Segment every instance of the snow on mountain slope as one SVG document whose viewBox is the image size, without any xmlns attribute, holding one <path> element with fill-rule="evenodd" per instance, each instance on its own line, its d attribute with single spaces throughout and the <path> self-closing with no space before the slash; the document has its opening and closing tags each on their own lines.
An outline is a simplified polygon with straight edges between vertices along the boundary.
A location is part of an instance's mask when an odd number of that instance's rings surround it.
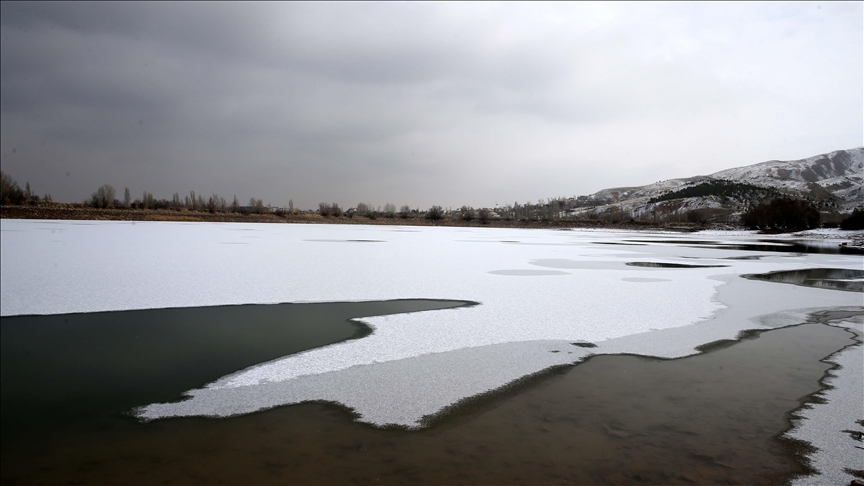
<svg viewBox="0 0 864 486">
<path fill-rule="evenodd" d="M 669 191 L 677 190 L 691 184 L 701 182 L 708 179 L 704 176 L 697 176 L 697 177 L 673 179 L 666 180 L 643 186 L 633 187 L 625 187 L 604 189 L 588 197 L 592 199 L 614 202 L 644 198 L 651 198 Z"/>
<path fill-rule="evenodd" d="M 748 166 L 730 169 L 711 174 L 709 177 L 716 179 L 734 180 L 762 186 L 797 192 L 803 195 L 822 198 L 830 195 L 848 202 L 864 202 L 862 198 L 862 186 L 864 186 L 864 146 L 854 149 L 840 150 L 795 161 L 769 161 Z"/>
<path fill-rule="evenodd" d="M 655 210 L 656 206 L 650 200 L 671 192 L 712 180 L 724 180 L 775 189 L 783 193 L 834 202 L 837 208 L 848 211 L 864 203 L 864 146 L 846 150 L 841 150 L 793 161 L 769 161 L 747 166 L 724 170 L 710 175 L 666 180 L 643 186 L 605 189 L 579 199 L 584 201 L 580 208 L 574 209 L 573 213 L 584 213 L 597 210 L 620 209 L 634 215 Z M 743 203 L 746 207 L 746 201 L 734 201 L 702 197 L 679 202 L 673 211 L 723 207 L 733 211 L 740 211 Z"/>
</svg>

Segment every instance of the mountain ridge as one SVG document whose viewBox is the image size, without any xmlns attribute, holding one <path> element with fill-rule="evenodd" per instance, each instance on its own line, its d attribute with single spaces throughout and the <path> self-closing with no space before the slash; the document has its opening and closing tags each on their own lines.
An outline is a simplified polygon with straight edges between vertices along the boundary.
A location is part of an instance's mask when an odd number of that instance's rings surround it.
<svg viewBox="0 0 864 486">
<path fill-rule="evenodd" d="M 611 213 L 629 214 L 630 218 L 645 219 L 646 214 L 656 219 L 659 211 L 660 216 L 680 215 L 695 210 L 712 210 L 728 219 L 737 216 L 752 204 L 783 195 L 810 200 L 824 211 L 846 213 L 864 205 L 864 146 L 850 149 L 838 150 L 805 158 L 788 161 L 772 160 L 723 170 L 711 174 L 665 180 L 641 186 L 609 188 L 576 199 L 571 214 L 580 215 Z M 702 185 L 710 195 L 669 199 L 668 195 L 691 188 L 690 193 L 698 192 Z M 728 192 L 720 186 L 729 187 Z M 666 200 L 658 200 L 666 195 Z"/>
</svg>

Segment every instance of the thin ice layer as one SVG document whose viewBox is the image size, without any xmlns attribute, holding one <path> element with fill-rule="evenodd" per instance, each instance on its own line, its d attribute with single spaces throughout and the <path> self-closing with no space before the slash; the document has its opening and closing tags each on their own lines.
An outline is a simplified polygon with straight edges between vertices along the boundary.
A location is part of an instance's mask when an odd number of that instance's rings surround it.
<svg viewBox="0 0 864 486">
<path fill-rule="evenodd" d="M 150 405 L 139 410 L 138 417 L 149 420 L 178 416 L 214 416 L 221 417 L 249 413 L 259 410 L 307 401 L 326 401 L 344 404 L 355 412 L 361 421 L 381 426 L 392 425 L 414 428 L 422 426 L 424 419 L 434 415 L 466 398 L 475 396 L 482 392 L 500 389 L 516 380 L 553 366 L 570 364 L 587 356 L 590 350 L 565 341 L 534 341 L 500 344 L 425 355 L 382 363 L 356 366 L 343 370 L 241 387 L 210 387 L 189 391 L 190 398 L 181 402 Z"/>
</svg>

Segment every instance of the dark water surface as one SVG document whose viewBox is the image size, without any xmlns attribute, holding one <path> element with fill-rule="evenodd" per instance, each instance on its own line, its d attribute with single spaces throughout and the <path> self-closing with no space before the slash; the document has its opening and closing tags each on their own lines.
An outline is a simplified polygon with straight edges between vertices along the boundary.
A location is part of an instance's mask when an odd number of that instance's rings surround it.
<svg viewBox="0 0 864 486">
<path fill-rule="evenodd" d="M 38 316 L 3 317 L 0 321 L 0 381 L 2 385 L 2 441 L 5 453 L 7 442 L 40 427 L 53 427 L 63 423 L 84 420 L 102 420 L 145 404 L 177 400 L 184 391 L 200 387 L 225 375 L 283 356 L 349 339 L 362 338 L 372 331 L 367 325 L 349 319 L 354 318 L 457 307 L 471 303 L 459 301 L 394 300 L 369 302 L 215 306 Z"/>
<path fill-rule="evenodd" d="M 624 241 L 643 244 L 671 244 L 685 246 L 691 246 L 695 248 L 708 248 L 725 250 L 752 251 L 810 254 L 845 254 L 864 255 L 864 249 L 857 247 L 842 246 L 835 241 L 829 240 L 777 240 L 767 239 L 750 242 L 723 243 L 715 241 L 678 239 L 674 240 L 645 240 L 633 239 Z"/>
<path fill-rule="evenodd" d="M 819 324 L 807 324 L 768 332 L 685 359 L 661 360 L 631 356 L 596 356 L 579 365 L 556 369 L 505 390 L 472 400 L 443 414 L 427 429 L 414 432 L 380 429 L 354 422 L 348 410 L 332 404 L 306 403 L 228 419 L 184 418 L 141 423 L 122 413 L 127 407 L 178 398 L 180 393 L 248 365 L 261 354 L 273 357 L 361 335 L 369 329 L 345 320 L 350 317 L 465 305 L 461 302 L 400 301 L 350 304 L 301 304 L 274 306 L 242 306 L 61 316 L 57 322 L 44 317 L 2 318 L 2 483 L 7 484 L 372 484 L 430 483 L 529 484 L 776 484 L 787 475 L 803 471 L 793 458 L 793 446 L 775 438 L 788 427 L 788 412 L 798 407 L 803 398 L 819 389 L 818 381 L 829 367 L 821 359 L 852 342 L 847 331 Z M 251 329 L 240 332 L 232 319 Z"/>
<path fill-rule="evenodd" d="M 760 274 L 742 275 L 742 277 L 751 279 L 813 287 L 856 292 L 864 292 L 864 270 L 829 268 L 811 268 L 797 270 L 777 271 Z"/>
<path fill-rule="evenodd" d="M 711 268 L 728 267 L 728 265 L 697 265 L 673 263 L 653 262 L 640 262 L 627 262 L 626 265 L 631 266 L 654 268 L 678 268 L 682 269 L 691 268 Z"/>
</svg>

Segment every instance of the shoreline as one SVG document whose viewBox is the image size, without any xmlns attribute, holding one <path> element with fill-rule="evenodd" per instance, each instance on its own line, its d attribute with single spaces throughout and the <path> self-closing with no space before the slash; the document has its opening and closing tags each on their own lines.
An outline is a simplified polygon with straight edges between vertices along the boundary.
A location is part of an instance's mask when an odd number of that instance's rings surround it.
<svg viewBox="0 0 864 486">
<path fill-rule="evenodd" d="M 698 233 L 717 236 L 748 235 L 771 238 L 830 239 L 846 240 L 844 246 L 864 249 L 864 231 L 842 231 L 835 228 L 817 228 L 808 230 L 778 231 L 764 231 L 750 230 L 740 225 L 721 223 L 659 223 L 639 221 L 622 221 L 616 222 L 588 219 L 521 220 L 490 219 L 486 223 L 476 220 L 466 221 L 456 217 L 446 217 L 437 221 L 428 220 L 421 216 L 412 216 L 407 218 L 379 216 L 373 219 L 365 216 L 324 216 L 310 212 L 290 214 L 216 212 L 164 209 L 98 209 L 70 203 L 43 203 L 35 206 L 0 205 L 0 220 L 116 221 L 141 222 L 263 223 L 274 224 L 345 225 L 486 228 L 511 229 L 543 229 L 647 232 L 681 234 Z"/>
<path fill-rule="evenodd" d="M 742 356 L 761 350 L 776 356 L 785 342 L 817 322 L 802 322 L 735 341 L 732 346 L 674 359 L 623 355 L 595 356 L 580 363 L 547 371 L 524 382 L 459 405 L 432 419 L 428 428 L 420 432 L 375 427 L 355 421 L 351 408 L 338 403 L 312 402 L 284 406 L 227 419 L 189 418 L 143 424 L 125 417 L 109 417 L 48 433 L 40 446 L 9 453 L 23 462 L 4 463 L 4 481 L 50 482 L 65 473 L 85 482 L 146 482 L 180 478 L 189 483 L 209 483 L 217 474 L 225 482 L 283 483 L 289 470 L 309 483 L 337 483 L 359 478 L 381 478 L 385 484 L 422 478 L 428 482 L 463 482 L 473 475 L 497 474 L 550 479 L 565 477 L 581 482 L 623 484 L 638 480 L 653 483 L 681 484 L 727 480 L 756 484 L 787 483 L 808 478 L 808 451 L 798 448 L 795 440 L 784 437 L 796 412 L 826 388 L 823 380 L 836 366 L 824 371 L 815 390 L 796 400 L 789 394 L 784 400 L 798 402 L 794 410 L 785 409 L 768 424 L 762 420 L 774 411 L 760 412 L 754 407 L 761 402 L 757 391 L 741 386 L 735 372 Z M 643 379 L 657 375 L 675 380 L 647 400 L 638 388 L 642 378 L 628 376 L 644 366 Z M 706 407 L 732 385 L 733 397 L 746 413 L 730 418 L 723 407 Z M 451 466 L 429 469 L 426 462 L 413 459 L 417 451 L 442 450 L 431 462 Z M 510 443 L 515 436 L 528 443 L 514 456 L 489 445 Z M 316 463 L 342 463 L 342 472 L 326 480 Z M 588 444 L 615 460 L 593 466 Z M 663 464 L 650 464 L 640 459 L 674 447 Z M 699 412 L 697 418 L 677 420 L 679 405 Z M 546 458 L 542 465 L 514 462 L 536 453 Z M 749 448 L 767 451 L 756 461 L 747 458 Z M 213 445 L 231 443 L 227 438 L 243 437 L 243 447 Z M 64 445 L 63 438 L 75 437 L 78 447 L 74 452 Z M 832 325 L 809 328 L 828 338 Z M 142 476 L 129 476 L 145 462 L 150 471 Z M 714 386 L 707 387 L 691 380 L 705 375 Z M 608 385 L 614 376 L 626 381 L 622 386 Z M 368 452 L 382 455 L 381 461 L 368 461 Z M 219 464 L 224 460 L 233 465 L 230 475 Z M 204 448 L 194 446 L 206 438 L 214 441 Z M 761 413 L 761 418 L 748 421 L 749 413 Z M 759 469 L 760 460 L 770 462 L 770 467 Z M 817 360 L 822 364 L 839 349 Z M 651 413 L 633 414 L 646 406 Z M 581 450 L 576 458 L 565 450 Z M 720 435 L 714 427 L 731 430 Z M 745 367 L 761 367 L 758 361 Z M 107 440 L 115 449 L 104 448 Z"/>
<path fill-rule="evenodd" d="M 365 216 L 324 216 L 310 212 L 280 215 L 273 213 L 248 213 L 216 212 L 164 209 L 100 209 L 65 203 L 52 203 L 34 206 L 18 206 L 6 205 L 0 206 L 0 219 L 45 219 L 68 220 L 211 222 L 322 224 L 364 225 L 465 227 L 562 229 L 567 228 L 593 228 L 605 230 L 615 230 L 620 229 L 666 231 L 686 233 L 707 229 L 742 229 L 738 226 L 722 225 L 701 225 L 694 223 L 660 223 L 636 221 L 625 221 L 615 222 L 587 219 L 562 219 L 521 221 L 493 218 L 484 223 L 476 219 L 471 221 L 448 217 L 433 221 L 418 215 L 405 218 L 379 216 L 373 219 Z"/>
<path fill-rule="evenodd" d="M 856 363 L 860 363 L 864 334 L 862 326 L 862 314 L 853 312 L 844 317 L 832 318 L 824 313 L 812 313 L 804 324 L 814 323 L 841 329 L 851 334 L 851 343 L 819 360 L 831 366 L 818 381 L 819 390 L 800 399 L 800 406 L 787 414 L 788 429 L 775 439 L 785 445 L 808 472 L 789 479 L 788 484 L 796 486 L 827 483 L 842 484 L 850 480 L 864 480 L 864 469 L 854 469 L 843 464 L 860 464 L 859 458 L 855 458 L 855 451 L 840 449 L 851 446 L 860 449 L 864 448 L 851 441 L 861 441 L 852 437 L 856 434 L 855 425 L 864 426 L 864 420 L 851 420 L 845 424 L 850 428 L 836 431 L 838 416 L 847 415 L 851 417 L 861 412 L 857 397 L 861 394 L 860 369 L 856 370 Z M 836 435 L 829 439 L 823 432 L 827 429 Z M 853 408 L 859 408 L 856 412 L 848 413 Z"/>
</svg>

